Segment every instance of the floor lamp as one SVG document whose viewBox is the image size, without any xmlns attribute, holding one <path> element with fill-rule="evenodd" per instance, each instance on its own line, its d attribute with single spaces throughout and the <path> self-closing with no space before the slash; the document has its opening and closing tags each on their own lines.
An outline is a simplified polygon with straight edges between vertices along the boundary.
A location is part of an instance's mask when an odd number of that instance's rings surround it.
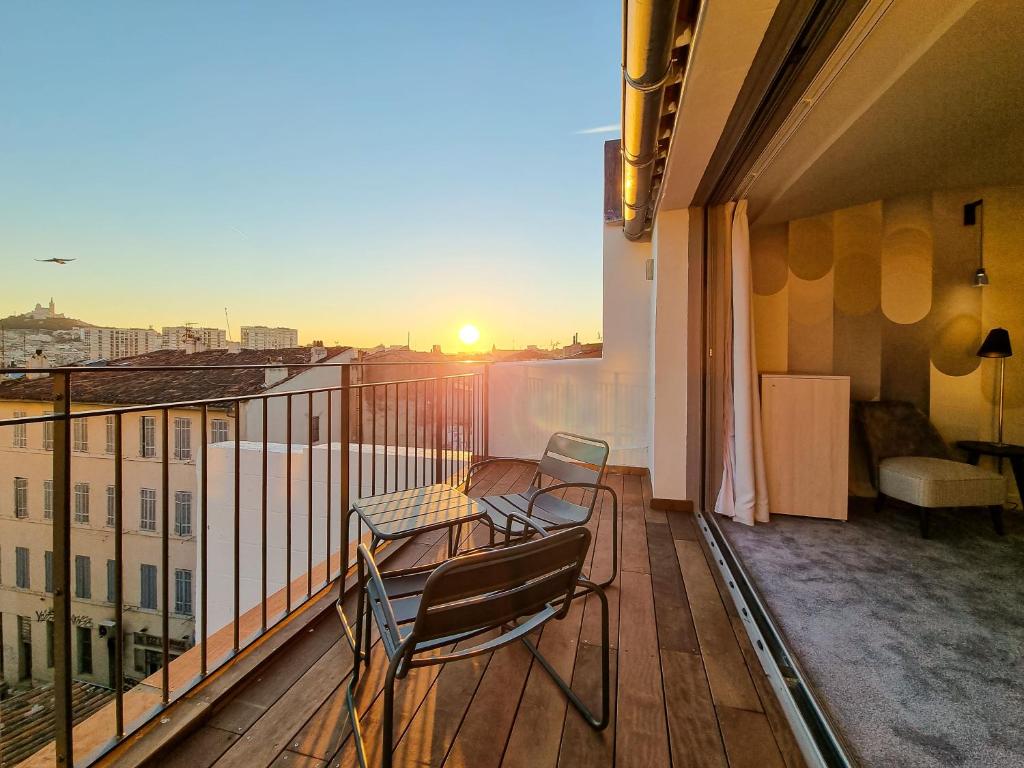
<svg viewBox="0 0 1024 768">
<path fill-rule="evenodd" d="M 995 328 L 990 330 L 977 352 L 977 356 L 984 358 L 994 358 L 999 360 L 998 383 L 998 415 L 997 444 L 1003 446 L 1005 366 L 1005 359 L 1013 355 L 1008 331 L 1003 328 Z"/>
</svg>

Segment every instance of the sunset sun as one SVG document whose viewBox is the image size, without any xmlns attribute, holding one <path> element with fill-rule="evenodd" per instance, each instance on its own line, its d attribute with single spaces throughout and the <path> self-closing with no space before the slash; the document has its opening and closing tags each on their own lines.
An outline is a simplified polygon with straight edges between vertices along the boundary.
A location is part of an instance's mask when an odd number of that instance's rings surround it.
<svg viewBox="0 0 1024 768">
<path fill-rule="evenodd" d="M 472 324 L 465 324 L 460 330 L 458 335 L 461 341 L 466 345 L 471 345 L 475 343 L 479 340 L 480 336 L 479 330 Z"/>
</svg>

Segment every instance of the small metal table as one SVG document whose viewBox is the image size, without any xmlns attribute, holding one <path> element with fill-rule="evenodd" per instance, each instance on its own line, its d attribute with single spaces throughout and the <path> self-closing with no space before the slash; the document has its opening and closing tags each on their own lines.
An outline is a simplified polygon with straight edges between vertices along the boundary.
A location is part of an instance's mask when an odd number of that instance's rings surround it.
<svg viewBox="0 0 1024 768">
<path fill-rule="evenodd" d="M 958 441 L 956 445 L 967 453 L 969 463 L 976 465 L 981 455 L 993 456 L 1000 459 L 1007 458 L 1010 462 L 1019 494 L 1024 500 L 1024 446 L 1012 444 L 983 441 Z"/>
<path fill-rule="evenodd" d="M 362 541 L 362 527 L 364 522 L 371 534 L 370 551 L 374 552 L 383 542 L 413 537 L 421 533 L 448 528 L 448 557 L 453 557 L 458 552 L 463 526 L 481 519 L 486 515 L 484 508 L 474 499 L 447 484 L 436 484 L 429 486 L 388 493 L 361 499 L 352 504 L 345 522 L 346 530 L 350 530 L 352 514 L 357 516 L 356 542 Z M 342 547 L 342 583 L 336 607 L 349 643 L 355 646 L 354 634 L 343 612 L 344 578 L 349 566 L 348 547 Z M 365 586 L 360 582 L 358 590 Z"/>
</svg>

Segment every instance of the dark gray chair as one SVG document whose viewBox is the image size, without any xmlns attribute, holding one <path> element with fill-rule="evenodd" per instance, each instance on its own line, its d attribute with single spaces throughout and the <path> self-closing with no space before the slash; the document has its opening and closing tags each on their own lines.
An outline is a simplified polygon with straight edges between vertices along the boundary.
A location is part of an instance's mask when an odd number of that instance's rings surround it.
<svg viewBox="0 0 1024 768">
<path fill-rule="evenodd" d="M 393 765 L 394 683 L 416 667 L 444 664 L 496 650 L 519 640 L 524 643 L 591 727 L 599 731 L 608 725 L 610 708 L 608 603 L 602 588 L 580 577 L 590 544 L 590 531 L 581 527 L 550 534 L 524 517 L 517 517 L 517 524 L 532 528 L 540 537 L 510 546 L 480 549 L 434 565 L 380 573 L 369 548 L 360 544 L 357 558 L 360 582 L 366 585 L 360 592 L 353 655 L 353 673 L 346 697 L 359 764 L 366 768 L 365 748 L 354 698 L 362 660 L 370 664 L 370 615 L 376 623 L 388 662 L 383 692 L 382 754 L 384 768 Z M 565 618 L 573 599 L 595 593 L 601 605 L 602 637 L 602 699 L 600 716 L 594 715 L 546 660 L 527 636 L 549 621 Z M 475 642 L 466 642 L 497 629 L 499 635 Z"/>
<path fill-rule="evenodd" d="M 512 458 L 492 458 L 475 463 L 470 467 L 466 482 L 466 494 L 470 492 L 475 473 L 482 468 L 501 463 L 519 463 L 533 465 L 537 468 L 526 491 L 519 493 L 485 496 L 478 500 L 486 507 L 491 544 L 495 542 L 497 534 L 501 534 L 506 545 L 516 539 L 534 535 L 534 527 L 524 525 L 516 518 L 523 516 L 529 518 L 546 530 L 551 531 L 586 525 L 592 516 L 599 492 L 609 493 L 612 501 L 612 574 L 598 585 L 606 587 L 616 578 L 618 567 L 618 507 L 617 496 L 613 489 L 602 483 L 610 451 L 606 441 L 559 431 L 552 435 L 540 460 Z M 582 504 L 571 503 L 553 494 L 567 489 L 581 489 L 585 491 Z M 544 485 L 544 477 L 551 478 L 552 482 Z"/>
</svg>

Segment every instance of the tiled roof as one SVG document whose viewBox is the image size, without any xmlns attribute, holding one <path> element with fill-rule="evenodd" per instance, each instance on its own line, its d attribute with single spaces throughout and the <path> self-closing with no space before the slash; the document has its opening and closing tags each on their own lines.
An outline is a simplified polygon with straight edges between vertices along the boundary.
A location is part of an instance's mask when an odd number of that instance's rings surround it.
<svg viewBox="0 0 1024 768">
<path fill-rule="evenodd" d="M 200 369 L 190 371 L 150 371 L 85 373 L 72 377 L 72 401 L 79 403 L 119 405 L 136 404 L 141 405 L 256 394 L 264 390 L 265 374 L 263 369 Z M 154 366 L 262 365 L 280 362 L 284 365 L 311 362 L 312 348 L 299 347 L 275 350 L 244 350 L 237 352 L 214 350 L 193 353 L 177 350 L 163 350 L 112 361 L 109 365 L 113 367 Z M 0 400 L 52 400 L 52 385 L 49 377 L 30 379 L 26 378 L 0 383 Z M 349 347 L 326 347 L 326 361 L 349 349 Z M 306 368 L 290 368 L 288 373 L 289 378 L 302 372 Z"/>
<path fill-rule="evenodd" d="M 25 760 L 54 739 L 54 698 L 53 683 L 14 694 L 0 701 L 0 766 L 7 768 Z M 75 680 L 72 684 L 72 707 L 74 723 L 80 722 L 101 708 L 114 694 L 114 690 Z"/>
</svg>

